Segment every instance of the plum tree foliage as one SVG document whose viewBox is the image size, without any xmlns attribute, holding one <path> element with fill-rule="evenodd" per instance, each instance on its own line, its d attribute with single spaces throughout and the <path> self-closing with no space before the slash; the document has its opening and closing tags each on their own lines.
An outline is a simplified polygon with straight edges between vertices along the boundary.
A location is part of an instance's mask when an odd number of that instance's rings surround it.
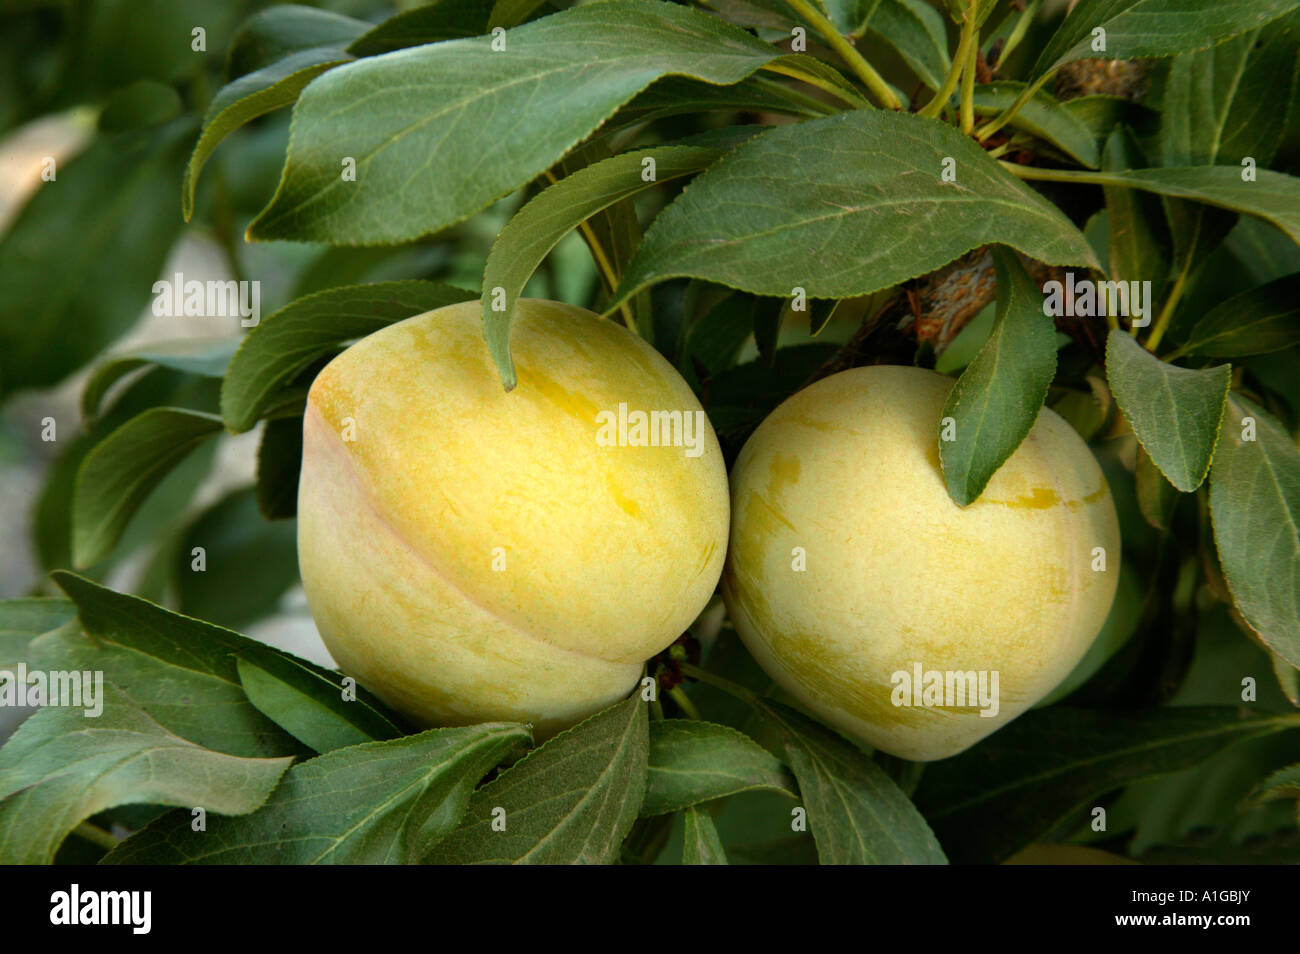
<svg viewBox="0 0 1300 954">
<path fill-rule="evenodd" d="M 36 157 L 36 186 L 0 234 L 0 398 L 38 407 L 76 373 L 81 420 L 36 415 L 56 452 L 34 506 L 32 545 L 44 576 L 31 594 L 0 602 L 0 666 L 10 673 L 103 672 L 103 711 L 89 732 L 81 713 L 47 705 L 0 747 L 0 862 L 266 862 L 925 863 L 1001 861 L 1052 842 L 1144 860 L 1295 860 L 1300 648 L 1300 0 L 696 0 L 335 2 L 92 0 L 0 10 L 0 133 L 53 117 L 84 138 L 71 155 Z M 240 635 L 270 617 L 300 581 L 339 670 Z M 699 415 L 703 449 L 585 442 L 603 412 L 631 435 L 629 409 Z M 147 310 L 212 318 L 230 333 L 114 348 Z M 257 431 L 256 481 L 200 495 L 224 444 Z M 944 696 L 953 675 L 998 676 L 1000 719 Z M 180 242 L 215 249 L 221 281 L 178 273 Z M 208 833 L 191 829 L 194 804 L 212 814 Z"/>
</svg>

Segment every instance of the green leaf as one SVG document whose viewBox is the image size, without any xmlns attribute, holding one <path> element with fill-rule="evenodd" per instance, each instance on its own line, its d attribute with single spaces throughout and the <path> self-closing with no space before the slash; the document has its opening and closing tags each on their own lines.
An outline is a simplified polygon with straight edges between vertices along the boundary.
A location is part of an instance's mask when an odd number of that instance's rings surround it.
<svg viewBox="0 0 1300 954">
<path fill-rule="evenodd" d="M 172 86 L 152 80 L 143 79 L 114 90 L 110 95 L 99 117 L 98 126 L 101 131 L 114 132 L 145 128 L 162 124 L 176 118 L 182 110 L 182 103 L 179 95 Z"/>
<path fill-rule="evenodd" d="M 1102 190 L 1106 197 L 1106 229 L 1108 237 L 1108 271 L 1114 281 L 1125 282 L 1150 281 L 1152 287 L 1147 297 L 1150 303 L 1163 297 L 1169 269 L 1170 239 L 1159 199 L 1144 192 L 1109 185 Z M 1146 165 L 1135 138 L 1126 127 L 1120 127 L 1107 137 L 1100 167 L 1108 172 Z"/>
<path fill-rule="evenodd" d="M 803 117 L 825 115 L 822 110 L 812 111 L 805 101 L 791 97 L 788 88 L 764 76 L 754 75 L 734 85 L 721 87 L 681 77 L 667 77 L 636 96 L 601 128 L 612 131 L 672 116 L 713 111 L 742 112 L 772 112 Z"/>
<path fill-rule="evenodd" d="M 1273 773 L 1259 785 L 1259 790 L 1262 798 L 1295 798 L 1300 799 L 1300 762 Z"/>
<path fill-rule="evenodd" d="M 830 20 L 841 34 L 848 36 L 861 36 L 872 19 L 881 0 L 821 0 L 821 4 Z"/>
<path fill-rule="evenodd" d="M 1252 285 L 1263 284 L 1300 271 L 1300 246 L 1276 228 L 1257 219 L 1240 219 L 1225 241 L 1228 251 L 1244 266 L 1246 277 Z"/>
<path fill-rule="evenodd" d="M 684 822 L 683 865 L 727 865 L 726 854 L 713 821 L 707 812 L 692 805 L 684 810 Z"/>
<path fill-rule="evenodd" d="M 1116 328 L 1107 336 L 1106 375 L 1116 401 L 1140 443 L 1162 474 L 1179 490 L 1189 494 L 1199 486 L 1209 471 L 1225 410 L 1231 375 L 1231 366 L 1224 365 L 1202 370 L 1188 370 L 1169 364 L 1143 348 L 1131 334 Z"/>
<path fill-rule="evenodd" d="M 718 146 L 673 145 L 625 153 L 587 166 L 542 191 L 514 215 L 497 237 L 489 254 L 483 277 L 482 309 L 485 339 L 507 391 L 516 385 L 516 376 L 509 348 L 509 328 L 518 299 L 538 266 L 565 235 L 599 211 L 661 182 L 696 173 L 718 159 L 733 145 L 753 134 L 744 130 L 740 135 L 726 136 Z M 646 160 L 653 162 L 654 178 L 644 178 Z M 504 291 L 504 310 L 495 310 L 494 303 Z"/>
<path fill-rule="evenodd" d="M 237 433 L 250 430 L 272 404 L 281 389 L 309 365 L 346 342 L 368 335 L 394 322 L 453 303 L 473 299 L 473 293 L 426 281 L 396 281 L 329 289 L 295 301 L 265 318 L 249 333 L 232 360 L 223 383 L 221 401 L 223 419 L 230 430 Z"/>
<path fill-rule="evenodd" d="M 502 759 L 531 738 L 525 726 L 503 723 L 487 723 L 469 727 L 436 729 L 394 740 L 357 745 L 331 752 L 292 767 L 266 805 L 257 813 L 236 819 L 210 819 L 207 832 L 193 832 L 183 812 L 165 815 L 125 842 L 104 859 L 106 864 L 415 864 L 460 820 L 476 783 Z"/>
<path fill-rule="evenodd" d="M 478 36 L 488 32 L 488 18 L 494 7 L 493 0 L 436 0 L 405 11 L 387 19 L 358 38 L 348 48 L 348 52 L 356 56 L 373 56 L 399 49 L 447 40 Z"/>
<path fill-rule="evenodd" d="M 1300 343 L 1300 273 L 1296 273 L 1243 292 L 1214 307 L 1194 325 L 1181 351 L 1211 357 L 1234 357 L 1279 351 Z"/>
<path fill-rule="evenodd" d="M 928 824 L 904 794 L 868 756 L 835 733 L 784 705 L 764 703 L 764 710 L 774 724 L 798 784 L 822 864 L 946 864 L 945 856 Z"/>
<path fill-rule="evenodd" d="M 1056 369 L 1056 335 L 1052 320 L 1043 314 L 1043 295 L 1013 253 L 995 246 L 994 255 L 997 289 L 997 317 L 991 336 L 955 384 L 945 403 L 941 417 L 954 419 L 955 440 L 943 440 L 944 428 L 941 424 L 939 446 L 941 465 L 950 496 L 961 506 L 967 506 L 978 498 L 992 477 L 1026 438 L 1038 417 Z"/>
<path fill-rule="evenodd" d="M 61 107 L 96 98 L 104 92 L 143 78 L 168 83 L 194 77 L 216 59 L 215 52 L 225 49 L 244 4 L 218 0 L 98 0 L 66 15 L 59 30 L 66 37 L 62 48 L 56 47 L 49 31 L 33 47 L 23 51 L 24 57 L 38 62 L 48 56 L 57 56 L 60 76 L 46 78 L 58 80 L 62 97 L 57 103 Z M 198 25 L 205 29 L 207 51 L 194 51 L 191 30 Z"/>
<path fill-rule="evenodd" d="M 649 764 L 645 797 L 640 810 L 642 817 L 663 814 L 744 791 L 769 790 L 797 798 L 797 788 L 793 778 L 780 761 L 743 733 L 726 726 L 697 720 L 666 719 L 650 723 Z"/>
<path fill-rule="evenodd" d="M 369 23 L 329 11 L 298 4 L 279 4 L 257 12 L 243 21 L 229 45 L 226 66 L 227 78 L 234 79 L 264 68 L 300 51 L 323 47 L 343 47 L 365 34 L 371 28 Z"/>
<path fill-rule="evenodd" d="M 1261 167 L 1269 165 L 1281 139 L 1296 83 L 1297 33 L 1294 16 L 1271 24 L 1267 30 L 1253 30 L 1210 49 L 1185 53 L 1168 64 L 1160 99 L 1161 119 L 1155 145 L 1161 166 L 1231 165 L 1239 167 L 1247 156 Z M 1168 198 L 1164 201 L 1173 231 L 1179 268 L 1188 273 L 1216 248 L 1234 224 L 1234 217 Z"/>
<path fill-rule="evenodd" d="M 264 803 L 293 759 L 289 758 L 246 758 L 211 751 L 168 732 L 110 682 L 102 684 L 102 714 L 89 719 L 84 709 L 55 705 L 41 710 L 24 723 L 0 751 L 0 864 L 50 864 L 61 842 L 83 820 L 106 809 L 127 804 L 168 805 L 232 815 L 250 813 Z"/>
<path fill-rule="evenodd" d="M 1097 140 L 1089 126 L 1065 105 L 1043 90 L 1039 90 L 1023 105 L 1009 124 L 1053 145 L 1083 165 L 1092 168 L 1098 168 L 1100 157 Z M 1013 81 L 1000 81 L 976 86 L 974 90 L 973 105 L 977 115 L 986 116 L 1001 114 L 1023 91 L 1025 84 Z"/>
<path fill-rule="evenodd" d="M 1231 742 L 1296 726 L 1297 716 L 1245 717 L 1232 707 L 1181 707 L 1142 711 L 1081 710 L 1056 706 L 1027 713 L 964 753 L 928 765 L 915 799 L 951 856 L 960 863 L 998 863 L 1052 830 L 1060 822 L 1106 793 L 1136 781 L 1180 770 L 1211 756 Z"/>
<path fill-rule="evenodd" d="M 831 299 L 864 295 L 932 271 L 979 245 L 1001 242 L 1049 264 L 1097 264 L 1085 238 L 1060 212 L 1010 176 L 974 142 L 946 124 L 908 114 L 862 110 L 768 130 L 728 154 L 699 177 L 652 223 L 611 308 L 639 289 L 670 277 L 693 277 L 768 296 L 785 297 L 801 286 L 809 297 Z M 956 182 L 941 178 L 950 158 L 955 164 Z"/>
<path fill-rule="evenodd" d="M 1253 30 L 1206 49 L 1186 53 L 1171 60 L 1164 82 L 1158 139 L 1160 166 L 1187 166 L 1225 164 L 1239 167 L 1242 159 L 1251 156 L 1261 168 L 1270 164 L 1282 137 L 1296 82 L 1298 34 L 1296 18 L 1290 17 L 1263 30 Z"/>
<path fill-rule="evenodd" d="M 761 359 L 740 364 L 717 375 L 710 384 L 707 412 L 721 439 L 737 442 L 735 450 L 752 429 L 784 400 L 803 387 L 810 377 L 837 352 L 838 348 L 831 344 L 813 343 L 782 348 L 776 351 L 773 364 Z"/>
<path fill-rule="evenodd" d="M 1165 56 L 1215 45 L 1234 35 L 1265 25 L 1297 7 L 1297 0 L 1182 0 L 1172 9 L 1165 0 L 1081 0 L 1064 20 L 1042 51 L 1030 75 L 1035 79 L 1067 62 L 1085 58 L 1130 59 Z M 1094 30 L 1104 29 L 1104 49 L 1093 50 Z"/>
<path fill-rule="evenodd" d="M 339 48 L 326 46 L 297 51 L 256 71 L 242 76 L 221 89 L 213 99 L 204 118 L 202 132 L 186 167 L 182 187 L 182 214 L 187 222 L 192 218 L 199 174 L 212 153 L 226 136 L 252 120 L 294 103 L 305 86 L 319 75 L 353 59 Z"/>
<path fill-rule="evenodd" d="M 1107 211 L 1108 245 L 1108 271 L 1112 280 L 1126 282 L 1151 281 L 1148 301 L 1160 300 L 1169 271 L 1170 239 L 1159 199 L 1144 192 L 1111 186 L 1103 189 Z M 1122 170 L 1145 165 L 1137 144 L 1126 127 L 1117 128 L 1107 139 L 1102 158 L 1103 168 L 1108 171 Z"/>
<path fill-rule="evenodd" d="M 610 296 L 616 287 L 623 270 L 640 242 L 642 233 L 633 196 L 629 196 L 613 203 L 587 219 L 580 233 L 589 250 L 590 267 L 597 273 L 604 296 Z M 596 163 L 613 157 L 612 135 L 596 138 L 571 152 L 546 174 L 552 181 L 563 179 Z M 650 342 L 654 341 L 654 316 L 651 298 L 647 293 L 635 298 L 625 315 L 634 330 Z M 576 268 L 564 259 L 563 249 L 556 249 L 551 271 L 556 282 L 554 295 L 561 300 L 588 300 L 586 291 L 572 293 L 563 284 L 576 277 L 580 281 Z"/>
<path fill-rule="evenodd" d="M 352 244 L 394 243 L 413 239 L 455 224 L 541 174 L 636 94 L 664 75 L 685 75 L 721 85 L 738 82 L 778 55 L 774 48 L 708 14 L 672 4 L 609 0 L 563 11 L 505 32 L 506 52 L 494 52 L 489 37 L 430 44 L 398 55 L 369 58 L 329 71 L 304 91 L 295 108 L 293 133 L 277 193 L 248 229 L 253 240 L 285 238 Z M 344 180 L 342 161 L 349 156 L 356 161 L 356 181 Z"/>
<path fill-rule="evenodd" d="M 546 4 L 548 0 L 495 0 L 491 8 L 491 14 L 488 21 L 488 28 L 493 29 L 497 27 L 507 28 L 515 26 L 528 20 L 535 12 Z"/>
<path fill-rule="evenodd" d="M 248 486 L 232 491 L 206 508 L 183 529 L 174 560 L 175 588 L 180 613 L 234 630 L 271 614 L 289 588 L 299 583 L 295 525 L 291 522 L 270 522 L 261 516 L 254 489 Z M 202 548 L 202 569 L 195 569 L 197 548 Z M 301 419 L 294 418 L 287 422 L 301 428 Z"/>
<path fill-rule="evenodd" d="M 427 861 L 440 864 L 497 862 L 542 864 L 613 863 L 636 817 L 645 791 L 648 744 L 648 708 L 636 695 L 591 717 L 547 742 L 473 794 L 463 822 L 437 846 Z"/>
<path fill-rule="evenodd" d="M 243 338 L 236 337 L 221 339 L 195 338 L 157 341 L 141 349 L 106 357 L 95 369 L 85 384 L 81 398 L 81 409 L 84 419 L 91 420 L 98 416 L 105 394 L 122 378 L 146 366 L 159 366 L 205 377 L 218 378 L 223 377 L 230 360 Z"/>
<path fill-rule="evenodd" d="M 698 368 L 708 375 L 715 375 L 732 366 L 752 330 L 755 299 L 741 294 L 729 293 L 690 326 L 683 345 L 683 369 L 693 372 Z"/>
<path fill-rule="evenodd" d="M 1223 430 L 1210 479 L 1210 504 L 1215 539 L 1225 579 L 1240 614 L 1269 648 L 1296 667 L 1300 667 L 1300 453 L 1292 436 L 1270 415 L 1239 394 L 1229 395 Z"/>
<path fill-rule="evenodd" d="M 1158 469 L 1145 449 L 1139 443 L 1137 461 L 1135 467 L 1135 485 L 1139 508 L 1145 520 L 1152 526 L 1162 530 L 1170 530 L 1170 522 L 1179 498 L 1179 492 Z"/>
<path fill-rule="evenodd" d="M 192 125 L 184 119 L 157 130 L 143 130 L 96 138 L 84 152 L 56 168 L 57 179 L 40 187 L 0 242 L 0 398 L 21 389 L 51 386 L 98 354 L 137 320 L 149 301 L 151 286 L 183 224 L 175 206 L 182 164 L 191 142 Z"/>
<path fill-rule="evenodd" d="M 77 605 L 83 632 L 54 631 L 32 642 L 32 666 L 47 670 L 97 670 L 168 730 L 201 746 L 235 755 L 254 757 L 278 756 L 300 752 L 300 745 L 250 704 L 239 683 L 235 660 L 238 655 L 259 661 L 278 651 L 216 626 L 176 614 L 143 599 L 115 592 L 74 574 L 59 571 L 51 575 Z"/>
<path fill-rule="evenodd" d="M 1121 96 L 1102 94 L 1083 95 L 1064 101 L 1062 105 L 1090 130 L 1097 144 L 1104 143 L 1118 125 L 1124 124 L 1134 129 L 1151 129 L 1158 123 L 1159 113 L 1154 109 Z"/>
<path fill-rule="evenodd" d="M 273 674 L 247 659 L 237 659 L 237 667 L 241 685 L 253 706 L 296 738 L 317 752 L 324 753 L 349 746 L 392 738 L 401 734 L 400 730 L 375 710 L 345 702 L 339 688 L 312 670 L 291 661 L 285 661 L 280 672 Z"/>
<path fill-rule="evenodd" d="M 807 23 L 797 16 L 785 0 L 702 0 L 703 5 L 708 6 L 727 21 L 743 26 L 788 32 L 791 26 Z"/>
<path fill-rule="evenodd" d="M 60 628 L 75 619 L 76 611 L 73 604 L 64 599 L 40 597 L 10 599 L 0 601 L 0 670 L 6 670 L 26 660 L 30 642 L 40 635 Z"/>
<path fill-rule="evenodd" d="M 789 76 L 819 87 L 832 86 L 841 99 L 857 108 L 874 108 L 872 103 L 834 67 L 811 55 L 803 53 L 793 53 L 780 56 L 764 65 L 763 71 Z M 764 77 L 752 77 L 744 82 L 756 82 Z M 751 128 L 747 131 L 751 135 L 759 130 Z"/>
<path fill-rule="evenodd" d="M 881 0 L 868 25 L 867 37 L 878 39 L 892 47 L 922 82 L 931 90 L 938 90 L 951 67 L 946 31 L 942 17 L 933 7 L 921 0 Z"/>
<path fill-rule="evenodd" d="M 159 405 L 178 406 L 201 410 L 216 406 L 220 383 L 214 379 L 191 376 L 163 367 L 146 368 L 136 379 L 126 382 L 107 410 L 88 422 L 84 431 L 59 442 L 65 445 L 50 469 L 37 501 L 34 537 L 43 570 L 72 567 L 72 504 L 78 471 L 86 456 L 114 431 L 145 410 Z M 99 570 L 130 554 L 136 546 L 155 543 L 159 535 L 173 529 L 212 466 L 217 442 L 206 442 L 164 479 L 137 511 L 116 547 Z"/>
<path fill-rule="evenodd" d="M 1252 812 L 1248 799 L 1258 781 L 1294 759 L 1300 739 L 1300 728 L 1238 741 L 1181 771 L 1129 785 L 1112 801 L 1108 799 L 1107 826 L 1111 832 L 1132 832 L 1127 841 L 1127 855 L 1139 858 L 1157 845 L 1206 845 L 1216 831 L 1237 841 L 1263 821 L 1267 833 L 1267 822 L 1261 812 Z M 1257 699 L 1250 704 L 1257 713 L 1288 711 L 1287 700 L 1268 683 L 1269 656 L 1251 640 L 1245 639 L 1223 604 L 1199 613 L 1191 658 L 1169 706 L 1241 706 L 1244 676 L 1257 677 Z M 1295 830 L 1293 813 L 1287 827 Z M 1104 839 L 1106 835 L 1088 835 L 1092 838 Z"/>
<path fill-rule="evenodd" d="M 258 508 L 265 518 L 272 520 L 295 517 L 303 449 L 302 418 L 296 415 L 291 417 L 268 420 L 264 427 L 258 453 L 256 493 Z"/>
<path fill-rule="evenodd" d="M 1300 669 L 1291 665 L 1277 653 L 1270 653 L 1270 661 L 1279 687 L 1292 706 L 1300 707 Z"/>
<path fill-rule="evenodd" d="M 163 478 L 199 445 L 221 430 L 221 419 L 213 415 L 176 408 L 152 408 L 135 417 L 112 433 L 89 453 L 79 469 L 73 499 L 73 554 L 75 566 L 91 566 L 108 555 L 140 505 Z"/>
<path fill-rule="evenodd" d="M 1242 181 L 1240 169 L 1226 166 L 1157 168 L 1114 172 L 1089 173 L 1086 180 L 1104 186 L 1119 186 L 1139 189 L 1177 198 L 1185 198 L 1228 210 L 1257 216 L 1282 230 L 1295 242 L 1300 242 L 1300 179 L 1267 170 L 1257 170 L 1255 182 Z"/>
</svg>

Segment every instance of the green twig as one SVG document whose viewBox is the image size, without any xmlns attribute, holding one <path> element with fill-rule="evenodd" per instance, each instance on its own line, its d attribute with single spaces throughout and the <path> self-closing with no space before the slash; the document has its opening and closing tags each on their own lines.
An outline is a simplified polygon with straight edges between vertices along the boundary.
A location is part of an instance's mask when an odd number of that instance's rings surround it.
<svg viewBox="0 0 1300 954">
<path fill-rule="evenodd" d="M 108 831 L 87 821 L 83 821 L 72 830 L 74 834 L 107 850 L 113 850 L 120 844 L 122 840 Z"/>
<path fill-rule="evenodd" d="M 1171 322 L 1172 317 L 1186 287 L 1192 257 L 1190 252 L 1186 261 L 1178 276 L 1150 333 L 1146 342 L 1146 348 L 1154 353 Z"/>
<path fill-rule="evenodd" d="M 698 709 L 695 705 L 681 688 L 679 685 L 668 691 L 669 697 L 673 700 L 686 716 L 691 719 L 698 720 L 702 718 Z"/>
<path fill-rule="evenodd" d="M 1017 177 L 1026 180 L 1049 181 L 1108 186 L 1117 186 L 1127 188 L 1137 188 L 1134 184 L 1114 175 L 1103 172 L 1095 172 L 1080 170 L 1050 169 L 1023 165 L 1000 160 L 999 165 Z"/>
<path fill-rule="evenodd" d="M 1010 152 L 1024 147 L 1027 140 L 1018 137 L 1014 137 L 1001 145 L 987 151 L 987 155 L 991 158 L 997 159 Z"/>
<path fill-rule="evenodd" d="M 1054 69 L 1048 71 L 1041 77 L 1033 83 L 1025 87 L 1017 98 L 1000 114 L 992 120 L 981 127 L 975 134 L 976 139 L 983 142 L 1000 129 L 1015 118 L 1018 113 L 1047 82 L 1055 73 Z"/>
<path fill-rule="evenodd" d="M 888 109 L 901 110 L 902 104 L 894 92 L 875 69 L 870 65 L 856 48 L 841 35 L 833 23 L 807 0 L 785 0 L 788 6 L 816 29 L 845 63 L 862 81 L 880 105 Z"/>
<path fill-rule="evenodd" d="M 749 689 L 733 681 L 709 672 L 689 663 L 683 663 L 679 666 L 682 674 L 701 682 L 715 687 L 742 701 L 756 707 L 762 707 L 762 703 L 759 697 Z"/>
<path fill-rule="evenodd" d="M 973 93 L 977 69 L 977 58 L 979 50 L 979 31 L 977 27 L 972 30 L 972 39 L 968 46 L 967 61 L 963 69 L 961 84 L 961 99 L 960 106 L 961 128 L 964 135 L 971 135 L 974 128 L 974 116 Z"/>
<path fill-rule="evenodd" d="M 930 118 L 936 118 L 947 105 L 965 69 L 974 40 L 975 31 L 972 18 L 967 17 L 963 22 L 957 48 L 948 73 L 933 97 L 917 114 Z"/>
</svg>

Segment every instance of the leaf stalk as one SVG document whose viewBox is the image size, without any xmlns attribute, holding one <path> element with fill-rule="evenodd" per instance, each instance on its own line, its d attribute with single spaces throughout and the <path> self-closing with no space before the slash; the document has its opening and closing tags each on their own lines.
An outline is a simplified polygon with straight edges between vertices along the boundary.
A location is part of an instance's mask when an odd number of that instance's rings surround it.
<svg viewBox="0 0 1300 954">
<path fill-rule="evenodd" d="M 963 20 L 957 48 L 953 56 L 949 71 L 941 85 L 932 98 L 917 114 L 928 118 L 936 118 L 947 105 L 963 74 L 970 58 L 970 52 L 975 43 L 974 18 L 968 15 Z"/>
<path fill-rule="evenodd" d="M 894 92 L 879 74 L 861 54 L 838 30 L 833 23 L 807 0 L 785 0 L 788 6 L 815 28 L 852 71 L 858 76 L 881 106 L 888 109 L 901 110 L 902 104 Z"/>
</svg>

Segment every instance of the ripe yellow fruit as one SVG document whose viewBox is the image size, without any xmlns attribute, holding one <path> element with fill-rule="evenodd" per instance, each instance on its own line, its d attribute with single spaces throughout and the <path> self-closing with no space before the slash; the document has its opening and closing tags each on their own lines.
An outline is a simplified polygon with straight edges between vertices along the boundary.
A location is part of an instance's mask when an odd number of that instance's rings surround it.
<svg viewBox="0 0 1300 954">
<path fill-rule="evenodd" d="M 1084 442 L 1063 419 L 1045 408 L 1024 443 L 994 476 L 979 499 L 964 509 L 950 499 L 940 467 L 938 444 L 941 410 L 954 380 L 934 372 L 909 367 L 867 367 L 833 374 L 791 397 L 760 425 L 743 448 L 732 472 L 732 535 L 722 586 L 730 617 L 752 654 L 777 683 L 823 720 L 875 747 L 908 759 L 935 760 L 960 752 L 1029 708 L 1059 683 L 1086 652 L 1106 618 L 1117 584 L 1120 549 L 1118 522 L 1105 477 Z M 988 703 L 956 690 L 974 689 L 985 672 Z M 940 679 L 952 695 L 923 693 Z"/>
<path fill-rule="evenodd" d="M 307 403 L 298 509 L 300 568 L 310 608 L 326 645 L 343 670 L 421 725 L 450 725 L 502 719 L 532 722 L 544 736 L 615 702 L 634 686 L 645 660 L 670 644 L 700 612 L 714 591 L 725 555 L 729 519 L 726 470 L 715 435 L 688 384 L 653 348 L 622 327 L 565 303 L 520 301 L 510 336 L 519 385 L 507 394 L 484 344 L 478 301 L 449 306 L 394 324 L 358 342 L 330 362 L 315 380 Z M 629 446 L 646 435 L 629 426 L 624 441 L 603 425 L 623 404 L 633 412 L 672 411 L 693 430 L 660 434 L 660 446 Z M 698 447 L 665 446 L 674 437 L 698 441 Z"/>
</svg>

